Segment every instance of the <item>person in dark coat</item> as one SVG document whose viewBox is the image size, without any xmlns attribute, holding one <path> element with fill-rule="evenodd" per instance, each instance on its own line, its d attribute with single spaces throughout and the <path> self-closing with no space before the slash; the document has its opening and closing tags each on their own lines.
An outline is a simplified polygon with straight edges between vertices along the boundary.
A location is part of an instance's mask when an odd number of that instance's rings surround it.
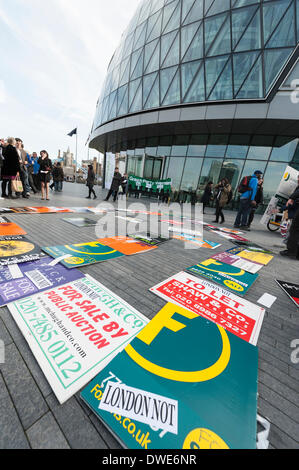
<svg viewBox="0 0 299 470">
<path fill-rule="evenodd" d="M 53 177 L 55 191 L 60 192 L 62 191 L 64 178 L 64 174 L 63 169 L 60 162 L 57 162 L 53 169 L 52 173 Z"/>
<path fill-rule="evenodd" d="M 205 207 L 208 206 L 209 206 L 211 200 L 213 187 L 213 183 L 211 180 L 206 186 L 201 201 L 203 205 L 203 215 L 205 212 Z"/>
<path fill-rule="evenodd" d="M 289 233 L 289 236 L 287 242 L 287 249 L 280 252 L 280 255 L 299 259 L 299 175 L 298 178 L 298 185 L 296 189 L 288 201 L 286 207 L 292 206 L 296 210 Z"/>
<path fill-rule="evenodd" d="M 88 165 L 88 170 L 87 181 L 86 185 L 89 189 L 89 194 L 87 197 L 87 199 L 91 199 L 91 194 L 93 194 L 95 200 L 97 198 L 96 194 L 93 188 L 95 184 L 95 173 L 92 165 Z"/>
<path fill-rule="evenodd" d="M 20 167 L 19 156 L 17 151 L 15 147 L 16 142 L 14 138 L 7 138 L 7 146 L 3 148 L 3 162 L 1 178 L 2 178 L 2 197 L 12 198 L 12 180 L 16 179 L 16 177 L 19 177 L 21 168 Z M 6 194 L 6 189 L 7 187 L 8 194 Z"/>
<path fill-rule="evenodd" d="M 40 152 L 40 157 L 38 161 L 38 163 L 40 166 L 39 172 L 41 184 L 41 199 L 44 200 L 46 195 L 46 200 L 49 200 L 49 185 L 51 178 L 51 173 L 53 169 L 52 161 L 49 157 L 48 153 L 45 149 Z"/>
<path fill-rule="evenodd" d="M 119 185 L 120 186 L 122 181 L 122 177 L 120 173 L 119 172 L 119 168 L 117 167 L 116 166 L 115 170 L 111 186 L 105 201 L 108 201 L 111 195 L 113 194 L 114 202 L 116 201 L 119 189 Z"/>
</svg>

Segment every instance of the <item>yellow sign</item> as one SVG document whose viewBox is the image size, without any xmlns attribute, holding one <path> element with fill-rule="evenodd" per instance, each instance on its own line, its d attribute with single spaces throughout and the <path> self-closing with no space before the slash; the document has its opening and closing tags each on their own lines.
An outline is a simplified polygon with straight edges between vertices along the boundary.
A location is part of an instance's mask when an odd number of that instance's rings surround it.
<svg viewBox="0 0 299 470">
<path fill-rule="evenodd" d="M 218 329 L 222 340 L 222 351 L 218 360 L 212 365 L 206 369 L 195 371 L 186 371 L 172 370 L 158 365 L 143 357 L 129 344 L 125 350 L 131 359 L 144 369 L 160 377 L 175 381 L 192 383 L 208 381 L 220 375 L 226 368 L 230 360 L 231 351 L 229 339 L 227 333 L 222 327 L 215 325 L 215 329 Z M 198 315 L 176 305 L 168 303 L 140 333 L 137 337 L 142 342 L 149 346 L 164 328 L 176 333 L 185 328 L 185 324 L 172 318 L 175 313 L 191 320 L 199 317 Z M 175 343 L 173 347 L 178 347 Z"/>
<path fill-rule="evenodd" d="M 183 445 L 183 449 L 203 450 L 212 449 L 230 449 L 227 445 L 218 435 L 211 431 L 207 429 L 202 428 L 198 428 L 191 431 L 186 438 Z"/>
<path fill-rule="evenodd" d="M 237 256 L 255 262 L 265 265 L 266 265 L 273 259 L 272 255 L 260 252 L 246 250 L 240 252 Z"/>
</svg>

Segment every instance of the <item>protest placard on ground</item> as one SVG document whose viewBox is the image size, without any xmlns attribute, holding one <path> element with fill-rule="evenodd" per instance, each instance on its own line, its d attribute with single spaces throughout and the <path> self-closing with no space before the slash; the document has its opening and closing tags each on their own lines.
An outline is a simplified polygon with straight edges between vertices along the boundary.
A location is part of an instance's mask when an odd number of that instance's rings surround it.
<svg viewBox="0 0 299 470">
<path fill-rule="evenodd" d="M 151 288 L 150 291 L 167 301 L 187 309 L 218 324 L 233 334 L 254 345 L 258 344 L 257 343 L 265 312 L 263 308 L 241 298 L 217 285 L 213 284 L 206 280 L 197 278 L 186 272 L 181 272 Z"/>
<path fill-rule="evenodd" d="M 253 262 L 264 265 L 264 266 L 268 264 L 273 258 L 273 256 L 267 253 L 250 250 L 249 249 L 248 251 L 246 247 L 242 247 L 238 248 L 232 248 L 227 250 L 227 253 L 229 253 Z"/>
<path fill-rule="evenodd" d="M 81 279 L 64 285 L 9 304 L 8 307 L 13 317 L 24 336 L 60 403 L 63 403 L 81 388 L 109 363 L 115 355 L 121 351 L 141 330 L 148 322 L 147 318 L 93 278 L 87 275 Z"/>
<path fill-rule="evenodd" d="M 211 249 L 215 249 L 221 246 L 221 244 L 209 241 L 201 238 L 195 237 L 192 236 L 185 233 L 181 234 L 174 234 L 172 238 L 177 239 L 185 242 L 194 244 L 198 247 Z"/>
<path fill-rule="evenodd" d="M 11 222 L 6 218 L 4 217 L 0 217 L 0 238 L 6 236 L 10 236 L 25 235 L 28 233 L 16 224 Z"/>
<path fill-rule="evenodd" d="M 127 237 L 117 236 L 115 237 L 111 237 L 97 240 L 104 245 L 107 245 L 112 248 L 125 255 L 132 255 L 147 252 L 157 248 L 157 246 L 151 246 L 141 241 L 133 239 L 135 238 Z"/>
<path fill-rule="evenodd" d="M 288 281 L 289 282 L 278 280 L 276 280 L 277 283 L 284 291 L 295 304 L 298 308 L 299 306 L 299 285 Z"/>
<path fill-rule="evenodd" d="M 19 236 L 7 236 L 0 239 L 0 266 L 4 266 L 12 264 L 22 263 L 36 260 L 41 257 L 41 248 L 37 245 L 25 237 Z"/>
<path fill-rule="evenodd" d="M 172 304 L 167 304 L 124 350 L 81 392 L 82 399 L 105 424 L 124 447 L 136 449 L 256 449 L 256 436 L 258 351 L 256 347 L 238 338 L 217 325 L 187 310 Z M 113 403 L 117 401 L 118 385 L 122 384 L 133 389 L 142 390 L 139 394 L 135 392 L 129 397 L 121 394 L 126 402 L 126 410 L 132 412 L 131 417 L 123 417 L 119 411 L 112 413 L 101 409 L 101 401 L 106 390 L 113 382 L 116 383 Z M 149 393 L 163 397 L 154 409 L 154 417 L 157 421 L 156 426 L 152 427 L 135 419 L 133 414 L 141 408 L 144 416 L 148 415 L 149 405 Z M 167 431 L 162 422 L 169 424 L 175 407 L 169 400 L 177 401 L 178 419 L 177 434 Z"/>
<path fill-rule="evenodd" d="M 236 255 L 231 254 L 227 252 L 222 252 L 224 253 L 218 253 L 218 254 L 211 257 L 212 258 L 222 262 L 233 266 L 237 268 L 242 269 L 250 273 L 254 274 L 258 272 L 262 269 L 263 265 L 262 264 L 254 263 L 250 261 L 240 257 Z"/>
</svg>

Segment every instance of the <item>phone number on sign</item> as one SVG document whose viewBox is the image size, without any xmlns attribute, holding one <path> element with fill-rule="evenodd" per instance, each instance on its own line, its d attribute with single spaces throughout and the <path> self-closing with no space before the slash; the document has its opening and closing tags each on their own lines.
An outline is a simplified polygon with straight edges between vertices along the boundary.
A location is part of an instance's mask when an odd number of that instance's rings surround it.
<svg viewBox="0 0 299 470">
<path fill-rule="evenodd" d="M 186 308 L 222 326 L 226 329 L 241 337 L 250 338 L 254 325 L 254 321 L 232 308 L 217 300 L 205 293 L 194 293 L 194 288 L 190 293 L 190 287 L 180 282 L 174 281 L 170 281 L 169 283 L 157 289 L 163 294 L 167 296 L 171 302 L 171 300 L 180 304 Z"/>
</svg>

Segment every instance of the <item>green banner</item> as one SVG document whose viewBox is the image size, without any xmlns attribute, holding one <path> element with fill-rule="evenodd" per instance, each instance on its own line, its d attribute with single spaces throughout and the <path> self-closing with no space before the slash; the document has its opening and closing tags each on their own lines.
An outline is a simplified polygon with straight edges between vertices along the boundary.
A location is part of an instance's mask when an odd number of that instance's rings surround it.
<svg viewBox="0 0 299 470">
<path fill-rule="evenodd" d="M 171 191 L 172 180 L 170 178 L 163 180 L 153 180 L 132 175 L 128 177 L 129 185 L 131 185 L 133 190 L 138 189 L 136 190 L 144 191 L 144 192 L 152 190 L 154 193 L 163 191 L 166 192 Z"/>
</svg>

